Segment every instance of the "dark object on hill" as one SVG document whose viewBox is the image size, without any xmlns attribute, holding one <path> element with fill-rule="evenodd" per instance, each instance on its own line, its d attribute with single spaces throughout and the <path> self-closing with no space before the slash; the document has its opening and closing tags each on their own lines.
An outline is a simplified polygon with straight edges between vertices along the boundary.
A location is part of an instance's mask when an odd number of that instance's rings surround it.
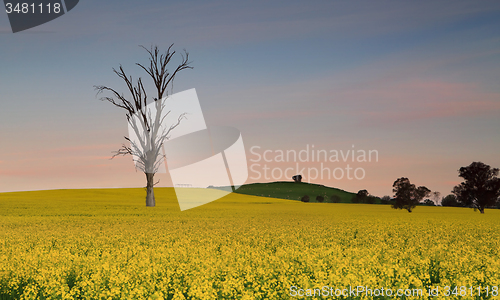
<svg viewBox="0 0 500 300">
<path fill-rule="evenodd" d="M 302 176 L 300 175 L 296 175 L 291 178 L 295 181 L 294 182 L 300 183 L 302 180 Z"/>
<path fill-rule="evenodd" d="M 333 203 L 340 203 L 341 201 L 341 197 L 337 195 L 332 195 L 330 198 L 330 202 Z"/>
<path fill-rule="evenodd" d="M 316 197 L 316 201 L 319 202 L 324 202 L 324 196 L 319 195 L 319 196 Z"/>
<path fill-rule="evenodd" d="M 369 194 L 367 190 L 360 190 L 351 200 L 352 203 L 359 203 L 374 204 L 376 203 L 378 198 Z"/>
<path fill-rule="evenodd" d="M 309 202 L 309 200 L 310 200 L 308 195 L 306 195 L 302 197 L 301 200 L 303 202 Z"/>
</svg>

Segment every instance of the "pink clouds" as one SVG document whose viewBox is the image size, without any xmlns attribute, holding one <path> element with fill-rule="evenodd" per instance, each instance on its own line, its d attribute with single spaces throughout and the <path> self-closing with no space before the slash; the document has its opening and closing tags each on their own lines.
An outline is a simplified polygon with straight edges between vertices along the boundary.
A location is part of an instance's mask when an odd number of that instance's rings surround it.
<svg viewBox="0 0 500 300">
<path fill-rule="evenodd" d="M 89 186 L 95 186 L 97 182 L 104 180 L 109 181 L 106 177 L 111 178 L 117 177 L 116 174 L 134 173 L 134 167 L 130 159 L 118 158 L 110 162 L 112 150 L 119 147 L 119 145 L 103 144 L 91 144 L 71 147 L 64 147 L 23 151 L 19 152 L 3 153 L 5 159 L 0 169 L 0 191 L 18 190 L 20 185 L 25 189 L 29 189 L 29 187 L 38 188 L 41 182 L 52 182 L 50 186 L 58 188 L 67 187 L 66 182 L 73 181 L 70 186 L 84 187 L 89 185 L 89 182 L 95 182 Z"/>
<path fill-rule="evenodd" d="M 311 116 L 315 114 L 309 111 L 295 110 L 282 110 L 280 111 L 245 111 L 235 112 L 228 114 L 224 118 L 224 122 L 229 122 L 237 120 L 241 121 L 242 120 L 249 120 L 278 119 L 287 119 L 300 117 Z"/>
<path fill-rule="evenodd" d="M 362 122 L 367 125 L 372 124 L 390 124 L 420 120 L 434 119 L 459 116 L 468 116 L 466 117 L 500 113 L 500 92 L 488 92 L 479 88 L 476 84 L 450 82 L 434 80 L 411 79 L 411 80 L 395 82 L 393 81 L 379 82 L 376 86 L 372 85 L 361 89 L 354 89 L 342 90 L 335 96 L 346 102 L 352 102 L 356 104 L 350 108 L 361 114 Z"/>
</svg>

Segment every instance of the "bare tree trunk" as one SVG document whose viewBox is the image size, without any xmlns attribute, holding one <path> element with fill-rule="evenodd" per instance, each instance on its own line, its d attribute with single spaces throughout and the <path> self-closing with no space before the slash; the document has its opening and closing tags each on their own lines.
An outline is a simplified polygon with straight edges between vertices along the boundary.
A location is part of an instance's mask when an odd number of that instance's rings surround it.
<svg viewBox="0 0 500 300">
<path fill-rule="evenodd" d="M 146 173 L 147 183 L 146 190 L 147 188 L 146 205 L 148 207 L 154 207 L 155 205 L 154 186 L 154 173 Z"/>
</svg>

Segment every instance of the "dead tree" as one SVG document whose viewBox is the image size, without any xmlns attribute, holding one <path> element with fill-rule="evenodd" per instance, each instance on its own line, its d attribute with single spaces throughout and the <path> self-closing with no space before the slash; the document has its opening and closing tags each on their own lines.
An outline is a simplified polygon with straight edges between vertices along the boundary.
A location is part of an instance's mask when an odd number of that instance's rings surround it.
<svg viewBox="0 0 500 300">
<path fill-rule="evenodd" d="M 126 83 L 129 93 L 128 97 L 114 89 L 106 86 L 94 86 L 98 94 L 106 92 L 112 96 L 105 96 L 100 99 L 109 102 L 116 106 L 125 110 L 127 121 L 135 134 L 135 138 L 125 137 L 130 146 L 123 144 L 119 150 L 114 152 L 113 158 L 120 155 L 132 155 L 136 167 L 145 173 L 147 181 L 146 189 L 147 191 L 146 206 L 155 206 L 154 187 L 154 176 L 165 159 L 162 150 L 164 141 L 168 140 L 170 132 L 179 125 L 185 114 L 178 115 L 177 122 L 168 126 L 165 122 L 165 118 L 171 111 L 166 112 L 164 98 L 168 96 L 168 90 L 172 91 L 174 79 L 179 72 L 186 69 L 192 69 L 188 60 L 189 55 L 184 49 L 184 54 L 181 54 L 182 61 L 171 73 L 167 68 L 176 51 L 172 51 L 173 43 L 164 54 L 160 54 L 157 45 L 148 49 L 142 46 L 149 54 L 149 65 L 135 64 L 146 72 L 156 88 L 155 98 L 148 98 L 143 82 L 140 77 L 134 82 L 131 76 L 127 76 L 121 65 L 118 70 L 113 68 L 113 72 Z"/>
</svg>

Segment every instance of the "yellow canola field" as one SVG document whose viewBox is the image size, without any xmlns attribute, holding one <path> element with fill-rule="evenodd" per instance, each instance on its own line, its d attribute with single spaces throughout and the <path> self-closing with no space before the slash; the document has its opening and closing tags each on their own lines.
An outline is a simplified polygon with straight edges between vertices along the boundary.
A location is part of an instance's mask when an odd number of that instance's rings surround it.
<svg viewBox="0 0 500 300">
<path fill-rule="evenodd" d="M 0 299 L 335 299 L 476 299 L 497 298 L 500 281 L 500 210 L 487 209 L 484 215 L 465 208 L 417 207 L 412 213 L 392 209 L 386 205 L 308 203 L 233 194 L 209 204 L 183 212 L 179 210 L 172 188 L 156 188 L 157 208 L 144 207 L 145 190 L 139 189 L 69 190 L 43 191 L 0 194 Z M 440 296 L 417 295 L 397 297 L 379 294 L 389 288 L 394 292 L 421 289 L 426 293 L 431 289 L 439 288 Z M 357 286 L 379 291 L 377 296 L 364 293 L 353 294 L 347 290 Z M 447 298 L 443 293 L 448 285 L 450 294 Z M 459 296 L 466 288 L 466 295 Z M 482 294 L 478 297 L 478 286 Z"/>
</svg>

